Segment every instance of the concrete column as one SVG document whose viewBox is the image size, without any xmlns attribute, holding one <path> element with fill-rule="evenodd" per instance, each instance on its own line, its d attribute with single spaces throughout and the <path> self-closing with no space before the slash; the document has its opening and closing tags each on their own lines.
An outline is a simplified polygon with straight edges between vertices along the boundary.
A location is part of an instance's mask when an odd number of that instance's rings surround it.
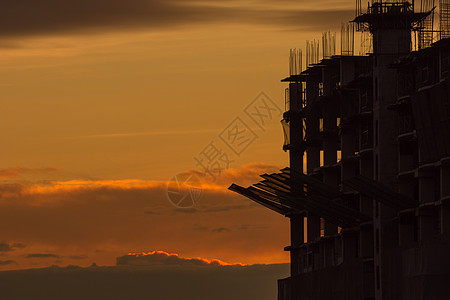
<svg viewBox="0 0 450 300">
<path fill-rule="evenodd" d="M 342 233 L 343 241 L 343 253 L 344 261 L 349 259 L 353 259 L 357 257 L 358 257 L 358 237 L 357 233 L 353 232 L 344 232 Z"/>
<path fill-rule="evenodd" d="M 412 212 L 411 214 L 405 214 L 400 216 L 399 219 L 399 245 L 403 248 L 410 248 L 416 242 L 415 239 L 415 216 Z"/>
<path fill-rule="evenodd" d="M 426 242 L 433 240 L 437 232 L 437 228 L 436 215 L 431 212 L 423 210 L 422 209 L 419 213 L 418 219 L 419 233 L 419 242 L 423 243 Z"/>
<path fill-rule="evenodd" d="M 304 241 L 304 219 L 303 215 L 296 214 L 291 216 L 290 215 L 291 237 L 291 244 L 292 248 L 290 252 L 291 264 L 291 276 L 295 276 L 300 274 L 302 270 L 300 252 L 299 246 L 303 245 Z"/>
<path fill-rule="evenodd" d="M 337 108 L 335 104 L 331 102 L 323 105 L 323 114 L 324 130 L 325 134 L 323 140 L 324 161 L 324 165 L 327 166 L 333 165 L 337 163 L 337 140 L 334 134 L 329 133 L 337 129 Z M 335 168 L 326 168 L 322 170 L 323 178 L 323 182 L 328 185 L 338 190 L 339 186 L 340 179 L 340 175 Z M 337 233 L 337 226 L 325 221 L 324 228 L 324 236 L 333 235 Z"/>
<path fill-rule="evenodd" d="M 445 162 L 443 162 L 440 168 L 440 196 L 441 198 L 450 197 L 450 166 L 446 160 Z"/>
<path fill-rule="evenodd" d="M 398 188 L 398 192 L 402 195 L 412 198 L 414 198 L 414 193 L 416 181 L 412 176 L 410 177 L 405 178 L 401 178 L 399 179 Z"/>
<path fill-rule="evenodd" d="M 290 108 L 289 120 L 290 132 L 290 168 L 298 172 L 303 172 L 303 150 L 302 146 L 303 140 L 303 134 L 301 113 L 302 107 L 301 108 L 302 98 L 302 83 L 290 83 L 289 86 Z"/>
<path fill-rule="evenodd" d="M 320 217 L 310 214 L 309 214 L 307 218 L 307 237 L 308 243 L 311 242 L 315 241 L 316 239 L 320 237 Z"/>
<path fill-rule="evenodd" d="M 404 154 L 400 153 L 399 156 L 399 166 L 398 168 L 399 172 L 403 172 L 411 170 L 414 168 L 414 154 L 406 153 Z"/>
<path fill-rule="evenodd" d="M 323 140 L 324 162 L 324 166 L 335 164 L 337 161 L 337 140 L 335 135 L 329 133 L 337 129 L 336 125 L 337 123 L 337 109 L 335 103 L 329 102 L 331 103 L 326 103 L 323 107 L 323 122 L 324 130 L 325 134 Z"/>
<path fill-rule="evenodd" d="M 333 265 L 333 256 L 334 240 L 330 238 L 324 240 L 325 245 L 324 264 L 325 268 L 334 266 Z"/>
<path fill-rule="evenodd" d="M 372 179 L 373 177 L 373 158 L 368 156 L 360 159 L 360 175 L 364 176 L 364 177 Z M 373 199 L 369 197 L 362 195 L 360 197 L 360 211 L 370 216 L 372 216 L 373 212 Z"/>
<path fill-rule="evenodd" d="M 436 200 L 438 191 L 436 191 L 436 179 L 433 175 L 435 174 L 429 172 L 425 172 L 419 171 L 419 202 L 422 203 L 432 202 Z"/>
<path fill-rule="evenodd" d="M 368 226 L 361 228 L 360 235 L 360 237 L 359 257 L 364 258 L 373 258 L 374 253 L 373 234 L 373 227 L 371 226 Z"/>
<path fill-rule="evenodd" d="M 440 208 L 440 217 L 441 223 L 440 225 L 442 234 L 450 235 L 450 202 L 447 200 L 443 200 L 450 198 L 450 158 L 446 158 L 441 161 L 442 163 L 440 169 L 440 196 L 443 201 L 443 203 Z"/>
<path fill-rule="evenodd" d="M 319 77 L 311 75 L 307 79 L 306 83 L 307 91 L 307 103 L 308 115 L 306 119 L 306 134 L 308 141 L 309 145 L 307 147 L 307 172 L 309 173 L 313 172 L 316 168 L 320 167 L 320 146 L 314 145 L 313 142 L 318 139 L 319 135 L 319 115 L 316 109 L 313 105 L 318 96 Z"/>
<path fill-rule="evenodd" d="M 450 235 L 450 204 L 447 200 L 447 202 L 443 203 L 440 209 L 441 217 L 441 233 L 445 234 L 446 235 Z"/>
</svg>

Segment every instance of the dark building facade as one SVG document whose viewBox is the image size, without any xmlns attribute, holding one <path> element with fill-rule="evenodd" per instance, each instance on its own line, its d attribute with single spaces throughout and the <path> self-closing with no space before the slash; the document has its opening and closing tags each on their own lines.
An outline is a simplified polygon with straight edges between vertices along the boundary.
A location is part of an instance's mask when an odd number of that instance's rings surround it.
<svg viewBox="0 0 450 300">
<path fill-rule="evenodd" d="M 234 184 L 229 188 L 272 210 L 289 217 L 291 222 L 291 245 L 285 248 L 291 254 L 291 276 L 278 282 L 279 300 L 306 299 L 345 299 L 450 300 L 450 38 L 444 38 L 417 51 L 411 51 L 411 31 L 430 13 L 415 13 L 413 4 L 406 2 L 376 2 L 371 4 L 366 12 L 358 15 L 354 22 L 368 29 L 373 36 L 373 53 L 365 56 L 342 55 L 326 58 L 283 80 L 289 83 L 288 96 L 283 121 L 285 140 L 284 150 L 290 152 L 290 166 L 277 173 L 261 175 L 262 181 L 246 188 Z"/>
</svg>

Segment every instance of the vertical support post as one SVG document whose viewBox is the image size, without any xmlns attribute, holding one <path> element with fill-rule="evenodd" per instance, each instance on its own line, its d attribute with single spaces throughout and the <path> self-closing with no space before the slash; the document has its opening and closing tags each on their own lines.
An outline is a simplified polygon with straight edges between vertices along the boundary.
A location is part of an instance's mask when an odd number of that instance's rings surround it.
<svg viewBox="0 0 450 300">
<path fill-rule="evenodd" d="M 302 120 L 301 116 L 302 102 L 302 82 L 289 83 L 290 111 L 290 118 L 289 122 L 290 130 L 290 143 L 289 158 L 291 170 L 298 172 L 303 172 L 303 150 L 302 146 L 303 138 Z M 304 242 L 304 229 L 303 214 L 294 214 L 290 216 L 291 234 L 291 248 L 290 252 L 291 260 L 291 276 L 295 276 L 299 274 L 303 268 L 301 265 L 301 254 L 300 247 Z M 291 180 L 291 192 L 293 195 L 297 194 L 302 187 L 296 186 Z"/>
</svg>

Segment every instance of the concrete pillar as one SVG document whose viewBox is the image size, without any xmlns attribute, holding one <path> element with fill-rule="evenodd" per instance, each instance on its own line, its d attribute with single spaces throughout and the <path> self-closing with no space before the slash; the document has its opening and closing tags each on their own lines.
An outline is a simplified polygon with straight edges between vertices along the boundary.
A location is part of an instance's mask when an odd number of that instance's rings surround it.
<svg viewBox="0 0 450 300">
<path fill-rule="evenodd" d="M 335 134 L 329 134 L 337 129 L 337 108 L 335 102 L 326 103 L 323 107 L 323 114 L 324 130 L 325 134 L 323 138 L 324 164 L 326 166 L 333 165 L 337 163 L 337 140 Z M 336 168 L 325 168 L 322 170 L 323 178 L 323 182 L 328 185 L 338 190 L 339 186 L 340 179 L 340 175 Z M 326 236 L 333 235 L 337 233 L 337 226 L 325 221 L 324 228 L 324 235 Z"/>
<path fill-rule="evenodd" d="M 436 215 L 433 213 L 424 209 L 420 209 L 418 217 L 419 235 L 419 242 L 424 243 L 433 240 L 437 232 L 437 228 Z"/>
<path fill-rule="evenodd" d="M 337 109 L 335 103 L 330 101 L 323 106 L 323 125 L 325 134 L 323 138 L 324 161 L 324 165 L 331 165 L 337 163 L 337 140 L 335 134 L 329 134 L 337 129 Z"/>
<path fill-rule="evenodd" d="M 326 166 L 333 165 L 337 163 L 337 140 L 335 135 L 330 133 L 337 130 L 337 108 L 335 102 L 328 102 L 323 107 L 323 114 L 324 130 L 325 134 L 323 138 L 324 164 Z M 326 168 L 322 170 L 323 178 L 323 182 L 328 185 L 338 190 L 340 181 L 340 175 L 337 168 Z M 337 233 L 337 226 L 325 221 L 324 228 L 324 235 L 327 236 L 333 235 Z M 329 86 L 326 83 L 325 86 Z"/>
<path fill-rule="evenodd" d="M 303 245 L 304 241 L 304 224 L 303 215 L 299 214 L 294 215 L 290 216 L 291 236 L 291 245 L 292 247 L 290 252 L 291 266 L 291 276 L 295 276 L 300 274 L 302 270 L 301 261 L 301 255 L 300 251 L 299 246 Z"/>
<path fill-rule="evenodd" d="M 373 228 L 370 224 L 366 226 L 361 228 L 360 235 L 359 257 L 367 259 L 368 258 L 373 258 L 374 253 L 373 236 Z"/>
<path fill-rule="evenodd" d="M 372 179 L 373 177 L 373 159 L 370 155 L 365 157 L 360 158 L 360 175 L 364 176 L 364 177 Z M 373 199 L 364 195 L 360 195 L 360 211 L 370 216 L 372 216 L 373 210 Z"/>
<path fill-rule="evenodd" d="M 381 13 L 373 28 L 374 63 L 373 74 L 373 80 L 374 102 L 373 106 L 374 142 L 374 178 L 394 190 L 397 190 L 398 185 L 397 176 L 398 171 L 397 126 L 397 115 L 387 109 L 390 105 L 395 103 L 397 99 L 397 73 L 395 69 L 390 68 L 390 64 L 400 56 L 410 52 L 410 46 L 411 36 L 410 29 L 406 24 L 393 29 L 392 24 L 388 30 L 385 26 Z M 383 300 L 383 286 L 391 280 L 400 276 L 401 269 L 395 274 L 391 273 L 388 266 L 383 263 L 389 261 L 390 250 L 381 251 L 383 244 L 388 244 L 389 237 L 382 234 L 392 234 L 386 230 L 386 220 L 395 216 L 395 211 L 385 206 L 380 206 L 378 216 L 374 223 L 375 239 L 375 243 L 379 243 L 380 247 L 380 251 L 375 254 L 374 260 L 376 273 L 375 278 L 375 298 L 378 300 Z M 398 232 L 398 226 L 395 227 L 390 229 Z M 398 24 L 406 21 L 399 19 Z M 391 292 L 400 288 L 391 288 Z"/>
<path fill-rule="evenodd" d="M 307 218 L 307 237 L 308 243 L 315 241 L 316 239 L 320 237 L 320 217 L 310 214 L 309 214 Z"/>
<path fill-rule="evenodd" d="M 403 214 L 399 216 L 399 245 L 403 248 L 409 248 L 413 246 L 416 241 L 415 238 L 415 229 L 416 231 L 415 222 L 415 218 L 416 218 L 413 212 L 412 212 L 408 214 Z"/>
<path fill-rule="evenodd" d="M 429 172 L 419 171 L 419 202 L 422 203 L 432 202 L 436 200 L 437 200 L 437 193 L 440 191 L 436 191 L 436 179 L 433 173 Z"/>
<path fill-rule="evenodd" d="M 290 111 L 289 117 L 290 135 L 290 149 L 289 153 L 290 161 L 290 168 L 298 172 L 303 172 L 303 150 L 302 146 L 303 140 L 303 134 L 301 113 L 302 109 L 302 83 L 289 83 Z"/>
<path fill-rule="evenodd" d="M 399 164 L 398 168 L 399 172 L 403 172 L 411 170 L 414 168 L 414 162 L 415 162 L 413 153 L 401 153 L 400 151 L 399 156 Z"/>
<path fill-rule="evenodd" d="M 415 175 L 411 173 L 411 177 L 408 177 L 400 178 L 398 184 L 398 191 L 400 194 L 410 198 L 413 199 L 415 195 L 415 188 L 416 180 L 413 176 Z"/>
<path fill-rule="evenodd" d="M 354 259 L 359 256 L 358 255 L 358 234 L 355 232 L 345 232 L 345 230 L 342 234 L 343 244 L 343 253 L 344 261 L 350 259 Z"/>
<path fill-rule="evenodd" d="M 324 240 L 325 247 L 324 260 L 324 266 L 325 268 L 330 267 L 332 267 L 334 263 L 333 256 L 334 250 L 333 252 L 334 246 L 334 240 L 330 238 L 328 238 Z"/>
<path fill-rule="evenodd" d="M 450 158 L 446 158 L 441 160 L 440 175 L 440 197 L 443 202 L 440 208 L 440 217 L 441 223 L 440 225 L 442 234 L 450 235 L 450 201 L 446 200 L 450 198 Z"/>
<path fill-rule="evenodd" d="M 307 96 L 308 116 L 306 119 L 306 135 L 308 140 L 307 153 L 307 172 L 312 173 L 315 169 L 320 167 L 320 145 L 314 145 L 314 141 L 318 140 L 319 134 L 319 114 L 316 107 L 312 105 L 318 97 L 318 90 L 320 77 L 312 75 L 308 77 L 306 82 L 307 92 Z"/>
<path fill-rule="evenodd" d="M 441 166 L 440 169 L 440 198 L 443 198 L 450 197 L 450 163 L 450 158 L 449 158 L 444 161 L 443 161 Z"/>
<path fill-rule="evenodd" d="M 450 202 L 447 201 L 443 203 L 440 209 L 441 217 L 441 233 L 446 235 L 450 235 Z"/>
</svg>

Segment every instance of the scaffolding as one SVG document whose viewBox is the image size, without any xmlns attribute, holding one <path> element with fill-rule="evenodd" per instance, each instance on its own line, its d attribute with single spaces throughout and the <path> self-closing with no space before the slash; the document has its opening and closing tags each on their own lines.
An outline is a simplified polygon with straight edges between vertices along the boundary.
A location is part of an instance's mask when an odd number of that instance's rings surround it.
<svg viewBox="0 0 450 300">
<path fill-rule="evenodd" d="M 319 54 L 320 48 L 319 41 L 314 40 L 312 41 L 307 40 L 306 43 L 306 63 L 307 67 L 309 67 L 315 64 L 319 63 Z"/>
<path fill-rule="evenodd" d="M 344 56 L 353 56 L 354 54 L 354 41 L 355 23 L 341 23 L 341 55 Z"/>
<path fill-rule="evenodd" d="M 448 0 L 440 0 L 439 3 L 439 19 L 440 35 L 440 39 L 449 38 L 450 36 L 450 1 Z"/>
<path fill-rule="evenodd" d="M 430 12 L 430 14 L 419 22 L 417 33 L 417 44 L 418 42 L 417 48 L 420 50 L 429 47 L 435 40 L 435 34 L 438 31 L 434 31 L 435 14 L 434 13 L 435 4 L 435 0 L 422 0 L 420 4 L 420 12 L 424 13 L 425 12 Z"/>
<path fill-rule="evenodd" d="M 294 48 L 295 49 L 290 49 L 289 64 L 289 73 L 291 76 L 295 75 L 299 75 L 302 71 L 302 51 L 303 50 Z"/>
<path fill-rule="evenodd" d="M 358 32 L 360 33 L 360 37 L 359 54 L 363 56 L 373 52 L 372 47 L 373 42 L 372 41 L 372 36 L 370 32 L 370 26 L 366 23 L 361 22 L 357 22 L 355 23 L 351 23 L 355 25 L 353 25 L 353 30 Z M 364 14 L 362 6 L 362 1 L 360 0 L 356 0 L 356 17 L 360 16 Z M 368 2 L 367 13 L 369 10 L 371 5 L 378 1 L 371 0 L 369 4 Z"/>
<path fill-rule="evenodd" d="M 360 46 L 360 55 L 365 55 L 369 54 L 373 52 L 373 39 L 371 33 L 367 30 L 365 30 L 360 32 L 360 39 L 361 37 Z"/>
<path fill-rule="evenodd" d="M 322 35 L 322 49 L 323 59 L 327 59 L 330 58 L 336 54 L 336 33 L 326 32 L 325 31 Z"/>
</svg>

